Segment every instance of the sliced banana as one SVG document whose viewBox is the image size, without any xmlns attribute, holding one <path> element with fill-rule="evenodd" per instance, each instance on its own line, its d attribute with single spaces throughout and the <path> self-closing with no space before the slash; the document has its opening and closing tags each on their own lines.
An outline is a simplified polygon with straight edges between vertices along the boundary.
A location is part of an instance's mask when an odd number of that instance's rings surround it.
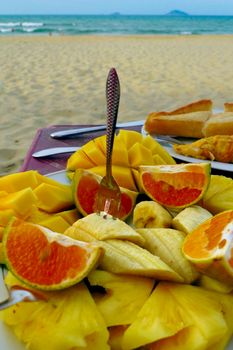
<svg viewBox="0 0 233 350">
<path fill-rule="evenodd" d="M 151 229 L 136 229 L 142 235 L 145 240 L 144 247 L 153 254 L 160 257 L 164 262 L 168 265 L 181 276 L 184 278 L 185 283 L 191 283 L 196 280 L 199 275 L 195 268 L 184 256 L 182 252 L 182 246 L 185 236 L 183 232 L 176 230 L 172 229 L 160 228 L 155 228 Z"/>
<path fill-rule="evenodd" d="M 165 208 L 156 202 L 152 201 L 142 201 L 136 205 L 133 214 L 133 225 L 137 228 L 146 228 L 171 227 L 172 220 L 172 216 L 171 215 Z"/>
<path fill-rule="evenodd" d="M 197 205 L 194 205 L 183 210 L 173 218 L 172 223 L 172 227 L 176 229 L 186 233 L 187 234 L 191 232 L 198 226 L 206 220 L 213 216 L 209 211 Z"/>
</svg>

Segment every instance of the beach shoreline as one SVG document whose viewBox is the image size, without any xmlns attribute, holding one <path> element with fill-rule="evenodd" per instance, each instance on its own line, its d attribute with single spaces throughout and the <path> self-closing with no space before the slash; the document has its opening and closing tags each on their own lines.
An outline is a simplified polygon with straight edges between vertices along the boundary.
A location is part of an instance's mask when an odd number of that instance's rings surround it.
<svg viewBox="0 0 233 350">
<path fill-rule="evenodd" d="M 118 122 L 146 119 L 149 112 L 163 110 L 170 110 L 194 101 L 205 98 L 212 99 L 215 109 L 222 110 L 224 102 L 233 102 L 231 81 L 233 77 L 232 65 L 233 49 L 233 35 L 229 34 L 219 35 L 108 35 L 68 36 L 62 35 L 42 36 L 0 36 L 0 63 L 1 67 L 0 80 L 0 117 L 1 123 L 0 154 L 0 175 L 11 173 L 19 170 L 27 151 L 30 146 L 37 129 L 51 125 L 64 124 L 94 124 L 105 123 L 105 112 L 106 108 L 105 93 L 105 86 L 108 70 L 112 67 L 116 68 L 120 79 L 121 89 L 121 97 Z"/>
</svg>

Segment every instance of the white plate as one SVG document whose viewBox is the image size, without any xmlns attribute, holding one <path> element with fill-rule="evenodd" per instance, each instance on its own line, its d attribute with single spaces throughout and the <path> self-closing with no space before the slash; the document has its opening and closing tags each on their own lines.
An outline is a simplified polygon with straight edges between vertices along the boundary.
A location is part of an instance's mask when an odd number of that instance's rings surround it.
<svg viewBox="0 0 233 350">
<path fill-rule="evenodd" d="M 168 143 L 162 142 L 161 143 L 162 145 L 174 159 L 181 160 L 181 161 L 195 163 L 208 162 L 211 164 L 211 168 L 213 169 L 230 172 L 233 173 L 233 164 L 231 163 L 226 163 L 215 161 L 206 160 L 202 160 L 197 158 L 190 157 L 181 155 L 175 152 L 175 151 L 170 144 L 169 146 Z M 141 131 L 142 135 L 149 135 L 145 130 L 143 125 Z M 187 143 L 193 142 L 195 140 L 193 139 L 188 140 L 187 138 Z M 156 136 L 151 135 L 155 140 L 156 138 Z M 156 141 L 160 142 L 159 140 Z M 167 146 L 164 145 L 167 144 Z"/>
<path fill-rule="evenodd" d="M 17 339 L 12 331 L 9 327 L 4 324 L 2 320 L 0 320 L 0 349 L 3 350 L 26 350 L 26 348 L 24 344 L 20 343 L 18 339 Z M 69 184 L 69 181 L 66 175 L 66 171 L 62 170 L 54 173 L 48 174 L 46 176 L 64 184 Z M 228 346 L 225 350 L 233 350 L 233 339 L 232 339 Z M 45 349 L 40 349 L 43 350 Z"/>
</svg>

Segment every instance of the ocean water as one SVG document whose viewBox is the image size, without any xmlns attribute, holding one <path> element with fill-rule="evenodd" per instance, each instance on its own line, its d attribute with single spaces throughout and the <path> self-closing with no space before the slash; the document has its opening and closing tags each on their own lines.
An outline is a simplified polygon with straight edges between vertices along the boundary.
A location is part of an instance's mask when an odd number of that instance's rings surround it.
<svg viewBox="0 0 233 350">
<path fill-rule="evenodd" d="M 180 16 L 136 15 L 20 15 L 10 16 L 0 15 L 0 36 L 15 35 L 191 35 L 214 34 L 233 34 L 233 16 Z"/>
</svg>

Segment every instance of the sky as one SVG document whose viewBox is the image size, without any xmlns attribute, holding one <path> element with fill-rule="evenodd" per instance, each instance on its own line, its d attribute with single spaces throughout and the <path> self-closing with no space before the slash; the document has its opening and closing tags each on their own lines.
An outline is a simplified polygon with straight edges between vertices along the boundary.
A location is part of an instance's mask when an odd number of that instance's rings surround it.
<svg viewBox="0 0 233 350">
<path fill-rule="evenodd" d="M 119 12 L 122 14 L 164 14 L 174 9 L 182 10 L 190 14 L 211 15 L 233 15 L 233 0 L 0 0 L 0 15 L 9 14 L 109 14 L 115 12 Z"/>
</svg>

